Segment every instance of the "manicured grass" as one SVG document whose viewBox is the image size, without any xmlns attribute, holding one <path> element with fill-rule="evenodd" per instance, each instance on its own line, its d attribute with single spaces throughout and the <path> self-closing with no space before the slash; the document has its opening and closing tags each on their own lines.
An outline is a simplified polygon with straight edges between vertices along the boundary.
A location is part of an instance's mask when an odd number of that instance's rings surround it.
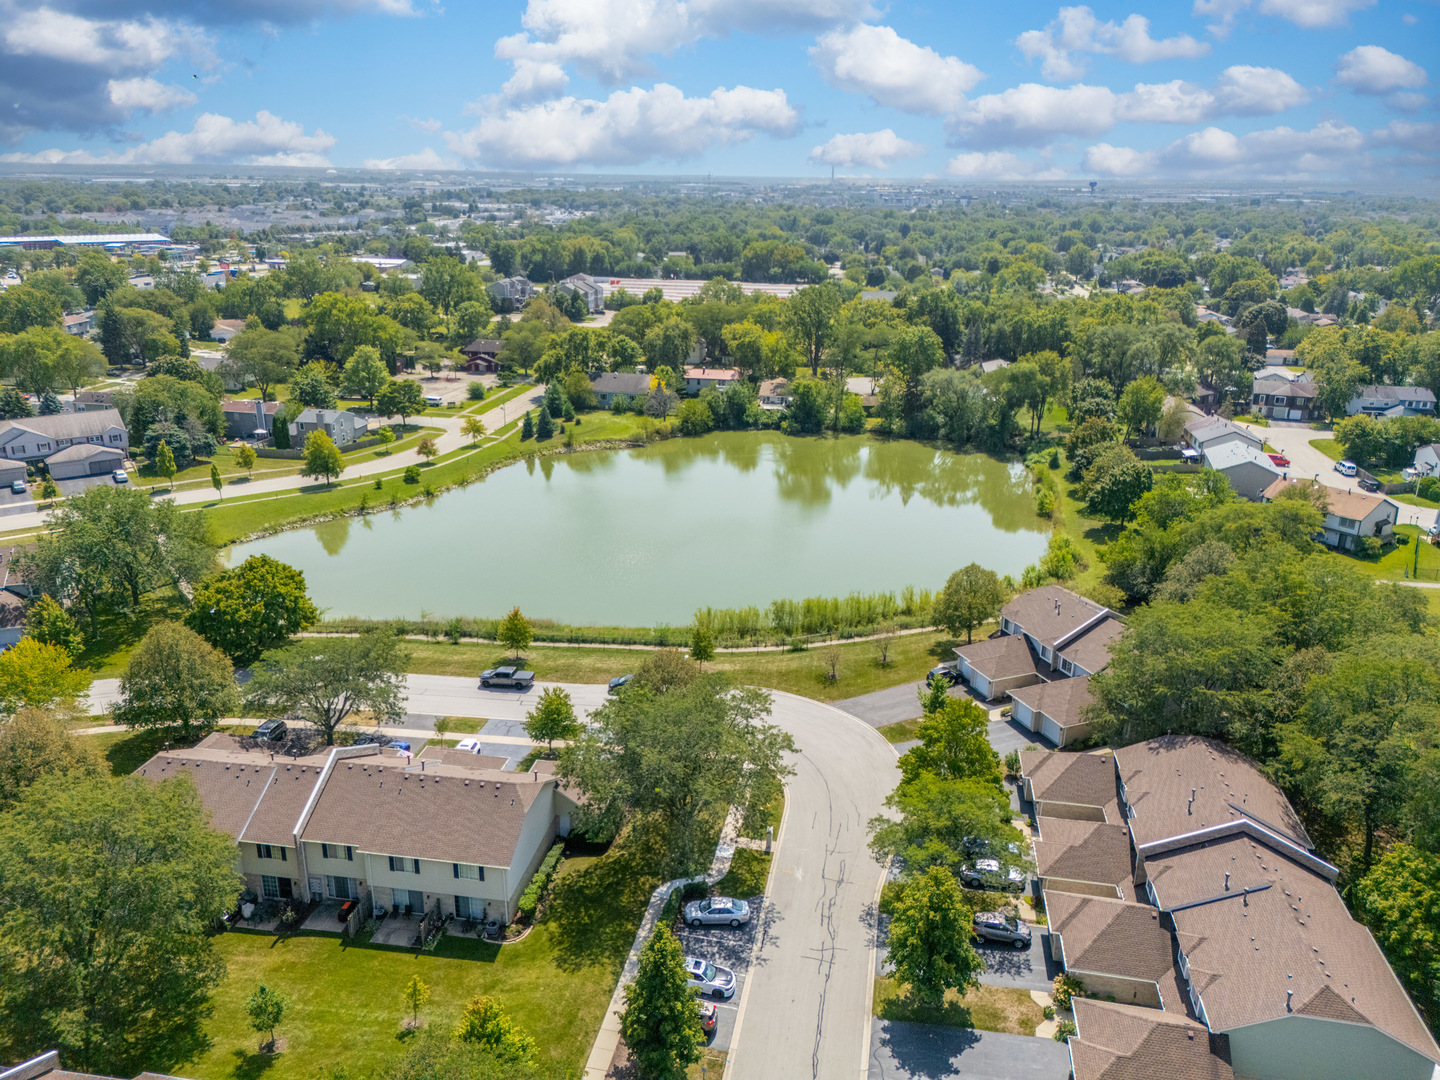
<svg viewBox="0 0 1440 1080">
<path fill-rule="evenodd" d="M 1338 442 L 1332 438 L 1316 439 L 1310 442 L 1310 446 L 1333 460 L 1337 461 L 1345 458 L 1345 453 Z"/>
<path fill-rule="evenodd" d="M 889 743 L 896 744 L 916 739 L 919 735 L 920 718 L 907 720 L 881 726 L 877 730 Z"/>
<path fill-rule="evenodd" d="M 1422 498 L 1417 495 L 1409 493 L 1392 493 L 1386 496 L 1396 502 L 1427 509 L 1435 509 L 1440 508 L 1440 502 Z"/>
<path fill-rule="evenodd" d="M 303 935 L 280 939 L 269 935 L 229 932 L 216 945 L 228 968 L 226 978 L 214 995 L 206 1032 L 210 1046 L 175 1071 L 204 1080 L 304 1080 L 345 1070 L 351 1077 L 375 1077 L 404 1052 L 406 1011 L 399 990 L 415 974 L 432 992 L 420 1019 L 429 1027 L 448 1031 L 469 999 L 481 994 L 496 995 L 518 1025 L 538 1039 L 541 1069 L 555 1077 L 577 1075 L 586 1059 L 650 892 L 660 882 L 647 855 L 618 845 L 605 855 L 573 857 L 562 862 L 545 919 L 521 942 L 502 946 L 447 936 L 433 954 L 347 943 L 337 935 Z M 244 1002 L 261 983 L 287 998 L 288 1009 L 277 1034 L 286 1041 L 281 1054 L 259 1055 L 260 1038 L 245 1021 Z"/>
<path fill-rule="evenodd" d="M 74 666 L 88 670 L 97 678 L 116 677 L 122 674 L 128 664 L 130 652 L 155 622 L 182 619 L 189 606 L 174 592 L 162 592 L 145 597 L 134 616 L 102 616 L 98 622 L 87 624 L 83 648 Z"/>
<path fill-rule="evenodd" d="M 778 833 L 784 813 L 785 801 L 784 789 L 782 787 L 769 802 L 755 813 L 746 816 L 740 827 L 740 835 L 745 838 L 763 840 L 767 828 L 774 828 Z"/>
<path fill-rule="evenodd" d="M 1041 1007 L 1035 1003 L 1026 990 L 1010 987 L 983 985 L 962 996 L 953 991 L 947 992 L 943 1007 L 927 1008 L 912 1004 L 904 995 L 904 986 L 893 978 L 877 977 L 874 985 L 873 1014 L 884 1019 L 1033 1036 L 1036 1028 L 1044 1018 Z"/>
<path fill-rule="evenodd" d="M 1440 581 L 1440 549 L 1428 542 L 1419 529 L 1412 525 L 1399 525 L 1394 529 L 1397 534 L 1409 537 L 1410 543 L 1393 545 L 1377 560 L 1363 560 L 1347 555 L 1336 553 L 1336 557 L 1342 559 L 1363 572 L 1381 580 L 1400 581 L 1407 579 L 1407 572 L 1413 572 L 1418 557 L 1418 581 Z"/>
<path fill-rule="evenodd" d="M 729 871 L 714 884 L 715 894 L 745 899 L 760 896 L 765 892 L 773 856 L 767 853 L 744 848 L 736 849 Z"/>
<path fill-rule="evenodd" d="M 526 383 L 507 389 L 498 389 L 490 392 L 484 400 L 473 404 L 465 411 L 471 415 L 481 415 L 488 411 L 520 396 L 526 392 L 535 390 L 535 385 Z"/>
<path fill-rule="evenodd" d="M 921 679 L 939 659 L 951 659 L 953 642 L 942 631 L 897 636 L 891 641 L 889 666 L 882 668 L 877 661 L 874 641 L 840 644 L 839 679 L 831 683 L 821 647 L 802 652 L 720 653 L 705 665 L 707 670 L 726 671 L 740 683 L 773 688 L 824 701 L 838 700 Z M 544 681 L 603 683 L 618 675 L 634 671 L 645 657 L 639 651 L 586 647 L 535 647 L 530 648 L 524 662 Z M 406 641 L 405 648 L 413 655 L 408 670 L 425 674 L 474 676 L 483 670 L 511 660 L 500 645 L 466 643 L 459 644 Z"/>
<path fill-rule="evenodd" d="M 449 732 L 468 735 L 476 734 L 484 721 L 469 718 L 457 717 L 446 717 L 444 722 Z"/>
</svg>

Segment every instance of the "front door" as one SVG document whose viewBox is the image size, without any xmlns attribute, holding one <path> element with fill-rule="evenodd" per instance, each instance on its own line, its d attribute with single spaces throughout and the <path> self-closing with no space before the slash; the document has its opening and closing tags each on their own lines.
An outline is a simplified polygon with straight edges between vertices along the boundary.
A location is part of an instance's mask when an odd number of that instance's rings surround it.
<svg viewBox="0 0 1440 1080">
<path fill-rule="evenodd" d="M 408 893 L 408 899 L 405 903 L 408 911 L 418 914 L 423 914 L 425 907 L 423 892 L 411 890 Z M 406 896 L 407 892 L 401 891 L 401 896 Z"/>
</svg>

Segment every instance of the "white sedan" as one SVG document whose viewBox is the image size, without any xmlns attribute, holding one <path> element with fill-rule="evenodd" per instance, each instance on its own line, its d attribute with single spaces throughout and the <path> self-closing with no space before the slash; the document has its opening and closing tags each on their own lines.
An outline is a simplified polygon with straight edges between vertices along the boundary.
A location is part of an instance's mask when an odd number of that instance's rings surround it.
<svg viewBox="0 0 1440 1080">
<path fill-rule="evenodd" d="M 703 925 L 725 925 L 736 927 L 749 921 L 750 913 L 748 904 L 744 901 L 726 897 L 712 897 L 687 904 L 684 911 L 684 919 L 691 927 L 699 927 Z"/>
<path fill-rule="evenodd" d="M 718 1000 L 726 1000 L 732 997 L 735 991 L 736 979 L 734 972 L 699 958 L 685 957 L 684 962 L 690 986 L 696 989 L 703 996 L 708 996 Z"/>
</svg>

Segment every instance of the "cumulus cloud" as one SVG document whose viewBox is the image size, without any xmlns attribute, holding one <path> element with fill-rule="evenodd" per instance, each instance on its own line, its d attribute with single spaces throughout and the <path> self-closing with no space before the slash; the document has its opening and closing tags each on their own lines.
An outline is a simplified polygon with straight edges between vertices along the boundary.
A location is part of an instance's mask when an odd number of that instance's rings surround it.
<svg viewBox="0 0 1440 1080">
<path fill-rule="evenodd" d="M 1109 130 L 1115 122 L 1119 96 L 1106 87 L 1078 83 L 1064 89 L 1028 82 L 999 93 L 982 96 L 966 103 L 946 124 L 952 138 L 983 146 L 1012 146 L 1041 145 L 1058 136 L 1095 136 Z"/>
<path fill-rule="evenodd" d="M 1349 176 L 1368 145 L 1362 132 L 1341 121 L 1326 120 L 1307 132 L 1281 127 L 1238 135 L 1213 126 L 1191 133 L 1165 147 L 1146 151 L 1100 143 L 1089 148 L 1083 158 L 1086 171 L 1113 176 L 1170 176 L 1224 178 L 1259 178 Z"/>
<path fill-rule="evenodd" d="M 1376 146 L 1397 148 L 1423 154 L 1433 154 L 1440 153 L 1440 122 L 1416 122 L 1395 120 L 1386 127 L 1372 132 L 1372 139 Z"/>
<path fill-rule="evenodd" d="M 432 148 L 427 147 L 418 152 L 390 158 L 371 158 L 363 160 L 363 168 L 388 171 L 397 170 L 413 171 L 436 170 L 452 170 L 457 167 L 455 163 L 443 157 Z"/>
<path fill-rule="evenodd" d="M 157 113 L 184 106 L 196 104 L 198 98 L 192 93 L 179 87 L 165 84 L 147 76 L 108 81 L 108 92 L 111 103 L 128 114 L 137 111 Z"/>
<path fill-rule="evenodd" d="M 1039 163 L 1019 157 L 1012 152 L 973 152 L 958 154 L 947 163 L 946 173 L 953 177 L 965 179 L 1008 181 L 1023 180 L 1039 181 L 1061 179 L 1066 175 L 1064 171 L 1043 163 Z"/>
<path fill-rule="evenodd" d="M 521 19 L 523 31 L 500 39 L 494 48 L 496 57 L 520 64 L 524 62 L 562 66 L 573 64 L 580 72 L 612 86 L 652 70 L 650 56 L 667 55 L 705 38 L 722 37 L 736 31 L 816 28 L 865 18 L 875 13 L 867 0 L 578 0 L 529 0 Z"/>
<path fill-rule="evenodd" d="M 887 168 L 895 161 L 920 155 L 925 151 L 923 146 L 897 136 L 892 129 L 887 128 L 879 131 L 867 133 L 837 134 L 825 143 L 814 148 L 809 157 L 810 161 L 818 164 L 852 168 Z"/>
<path fill-rule="evenodd" d="M 0 155 L 0 161 L 51 164 L 169 164 L 236 163 L 258 165 L 329 166 L 326 154 L 338 140 L 321 130 L 307 135 L 302 125 L 261 110 L 252 121 L 238 121 L 209 112 L 198 117 L 189 133 L 172 131 L 152 141 L 117 152 L 95 153 L 85 150 L 58 150 Z"/>
<path fill-rule="evenodd" d="M 1117 105 L 1117 117 L 1122 120 L 1167 123 L 1196 123 L 1229 115 L 1263 115 L 1279 113 L 1310 101 L 1309 92 L 1287 73 L 1278 69 L 1247 66 L 1233 66 L 1223 71 L 1211 87 L 1204 88 L 1182 80 L 1161 84 L 1137 84 L 1132 92 L 1122 95 Z"/>
<path fill-rule="evenodd" d="M 653 160 L 674 160 L 696 156 L 713 146 L 740 143 L 760 133 L 786 137 L 798 131 L 799 117 L 782 90 L 761 90 L 743 86 L 720 88 L 703 97 L 687 97 L 675 86 L 659 83 L 649 89 L 637 87 L 615 92 L 602 101 L 570 97 L 509 109 L 485 117 L 470 131 L 444 133 L 449 150 L 460 158 L 489 167 L 516 168 L 557 165 L 631 165 Z"/>
<path fill-rule="evenodd" d="M 1078 79 L 1084 74 L 1086 61 L 1084 54 L 1104 54 L 1131 63 L 1140 64 L 1163 60 L 1199 57 L 1210 52 L 1210 45 L 1185 34 L 1159 40 L 1151 38 L 1149 19 L 1133 13 L 1120 23 L 1109 21 L 1101 23 L 1090 8 L 1084 5 L 1060 8 L 1058 17 L 1043 29 L 1023 32 L 1015 43 L 1029 60 L 1042 60 L 1042 73 L 1046 78 L 1058 80 Z"/>
<path fill-rule="evenodd" d="M 1362 45 L 1340 56 L 1336 66 L 1336 82 L 1361 94 L 1381 95 L 1400 90 L 1413 90 L 1427 83 L 1427 71 L 1419 65 L 1398 54 L 1376 45 Z"/>
<path fill-rule="evenodd" d="M 809 54 L 829 84 L 850 92 L 865 94 L 879 104 L 921 114 L 941 114 L 956 111 L 964 102 L 964 92 L 974 87 L 984 76 L 978 68 L 953 56 L 943 56 L 931 48 L 915 44 L 888 27 L 860 24 L 822 34 Z"/>
<path fill-rule="evenodd" d="M 1258 10 L 1263 14 L 1277 16 L 1303 28 L 1314 28 L 1338 25 L 1346 22 L 1350 13 L 1373 6 L 1376 0 L 1260 0 Z M 1240 13 L 1251 6 L 1253 0 L 1194 0 L 1193 15 L 1212 19 L 1209 31 L 1222 39 L 1228 35 Z"/>
</svg>

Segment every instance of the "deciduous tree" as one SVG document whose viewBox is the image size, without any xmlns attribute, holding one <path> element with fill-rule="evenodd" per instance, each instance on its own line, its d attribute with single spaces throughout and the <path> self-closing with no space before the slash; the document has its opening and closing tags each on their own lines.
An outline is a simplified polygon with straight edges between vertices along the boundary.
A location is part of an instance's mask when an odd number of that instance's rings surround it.
<svg viewBox="0 0 1440 1080">
<path fill-rule="evenodd" d="M 192 729 L 207 730 L 221 718 L 235 715 L 240 701 L 231 664 L 225 655 L 187 627 L 175 622 L 159 622 L 150 629 L 133 652 L 120 682 L 120 699 L 113 711 L 115 721 L 131 728 L 176 727 L 182 739 L 190 737 Z"/>
<path fill-rule="evenodd" d="M 497 640 L 508 648 L 518 660 L 533 641 L 533 629 L 529 620 L 525 618 L 518 607 L 514 607 L 498 624 L 496 630 Z"/>
<path fill-rule="evenodd" d="M 344 461 L 338 448 L 328 434 L 321 430 L 314 430 L 307 435 L 304 448 L 304 456 L 301 474 L 306 477 L 323 478 L 328 486 L 344 470 Z"/>
<path fill-rule="evenodd" d="M 282 1021 L 285 1012 L 286 1002 L 283 996 L 262 984 L 246 1001 L 246 1014 L 252 1028 L 257 1032 L 269 1034 L 268 1045 L 273 1048 L 275 1043 L 275 1029 Z"/>
<path fill-rule="evenodd" d="M 355 637 L 331 638 L 268 652 L 255 670 L 245 695 L 251 705 L 271 716 L 298 711 L 321 731 L 327 744 L 333 744 L 336 730 L 355 709 L 371 712 L 378 722 L 397 722 L 404 715 L 403 686 L 408 658 L 392 633 L 372 632 Z"/>
<path fill-rule="evenodd" d="M 19 799 L 24 790 L 45 776 L 61 773 L 73 779 L 109 775 L 108 766 L 88 743 L 83 743 L 72 736 L 69 727 L 59 714 L 41 709 L 21 708 L 7 723 L 0 725 L 0 811 L 7 809 Z"/>
<path fill-rule="evenodd" d="M 905 781 L 913 780 L 922 773 L 929 773 L 941 778 L 960 780 L 978 780 L 998 786 L 1001 778 L 1000 759 L 988 740 L 988 713 L 969 698 L 952 698 L 947 695 L 941 708 L 927 713 L 918 728 L 919 744 L 902 755 L 899 764 Z"/>
<path fill-rule="evenodd" d="M 89 673 L 72 667 L 72 653 L 62 645 L 44 644 L 30 637 L 23 637 L 15 645 L 0 654 L 0 717 L 7 717 L 24 707 L 47 708 L 53 706 L 66 706 L 87 693 L 91 680 Z"/>
<path fill-rule="evenodd" d="M 290 637 L 310 628 L 319 619 L 319 611 L 309 599 L 303 573 L 266 555 L 255 555 L 205 581 L 196 590 L 184 623 L 212 645 L 226 653 L 236 666 L 249 666 L 264 652 L 285 643 Z"/>
<path fill-rule="evenodd" d="M 972 562 L 951 575 L 933 603 L 933 619 L 953 636 L 965 631 L 969 644 L 974 629 L 997 617 L 1006 597 L 999 578 L 995 573 Z"/>
<path fill-rule="evenodd" d="M 581 724 L 577 718 L 568 692 L 558 687 L 547 687 L 541 694 L 535 708 L 527 713 L 526 732 L 531 739 L 546 742 L 547 748 L 553 752 L 554 741 L 571 739 L 581 731 Z"/>
<path fill-rule="evenodd" d="M 694 992 L 684 966 L 684 958 L 680 944 L 668 927 L 658 927 L 641 949 L 636 978 L 624 987 L 625 1007 L 621 1021 L 621 1034 L 644 1080 L 685 1080 L 690 1066 L 699 1060 L 705 1040 Z"/>
<path fill-rule="evenodd" d="M 896 979 L 907 986 L 913 999 L 927 1007 L 940 1008 L 947 990 L 965 991 L 979 985 L 979 973 L 984 967 L 971 942 L 971 914 L 951 873 L 943 867 L 935 866 L 909 883 L 888 928 L 889 958 L 894 967 Z"/>
</svg>

